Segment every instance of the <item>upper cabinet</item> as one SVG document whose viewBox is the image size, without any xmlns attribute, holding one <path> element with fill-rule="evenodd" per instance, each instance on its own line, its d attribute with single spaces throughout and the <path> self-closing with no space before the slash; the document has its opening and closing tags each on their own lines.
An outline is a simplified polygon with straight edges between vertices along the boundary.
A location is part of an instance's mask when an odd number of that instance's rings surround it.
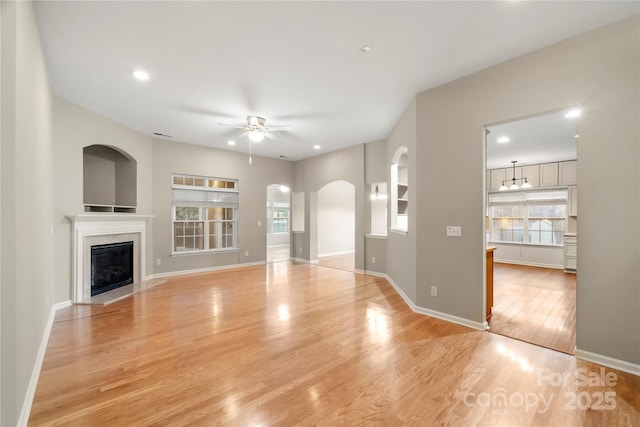
<svg viewBox="0 0 640 427">
<path fill-rule="evenodd" d="M 540 168 L 538 164 L 533 165 L 526 165 L 522 167 L 523 177 L 527 178 L 527 182 L 534 188 L 539 187 L 540 185 L 540 171 L 539 173 Z"/>
<path fill-rule="evenodd" d="M 515 169 L 515 177 L 519 186 L 524 182 L 520 179 L 526 178 L 532 188 L 544 187 L 571 186 L 575 186 L 578 184 L 577 175 L 577 159 L 571 161 L 567 161 L 517 166 Z M 509 168 L 492 169 L 487 171 L 487 191 L 498 191 L 504 181 L 508 188 L 511 184 L 511 180 L 514 176 L 514 167 Z"/>
<path fill-rule="evenodd" d="M 502 184 L 505 179 L 505 169 L 495 169 L 489 171 L 489 181 L 487 185 L 490 190 L 498 190 Z"/>
<path fill-rule="evenodd" d="M 539 165 L 539 181 L 540 187 L 549 187 L 558 186 L 558 163 L 547 163 Z"/>
<path fill-rule="evenodd" d="M 559 185 L 563 186 L 576 185 L 578 184 L 577 175 L 577 161 L 573 161 L 559 162 Z"/>
</svg>

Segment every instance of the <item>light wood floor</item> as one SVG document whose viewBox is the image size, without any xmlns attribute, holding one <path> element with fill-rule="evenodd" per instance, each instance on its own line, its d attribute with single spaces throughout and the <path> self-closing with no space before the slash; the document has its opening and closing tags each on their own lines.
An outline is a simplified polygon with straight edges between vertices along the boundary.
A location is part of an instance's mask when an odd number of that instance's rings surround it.
<svg viewBox="0 0 640 427">
<path fill-rule="evenodd" d="M 326 267 L 334 268 L 353 272 L 355 269 L 355 256 L 354 252 L 349 254 L 336 255 L 330 256 L 326 256 L 318 257 L 318 265 Z"/>
<path fill-rule="evenodd" d="M 384 279 L 317 266 L 281 263 L 172 278 L 165 283 L 108 306 L 74 306 L 57 311 L 31 412 L 30 425 L 97 426 L 197 425 L 202 426 L 380 425 L 547 426 L 640 426 L 640 378 L 606 368 L 606 372 L 616 376 L 616 386 L 581 386 L 573 376 L 578 372 L 600 373 L 598 366 L 577 360 L 572 356 L 489 333 L 477 331 L 412 312 Z M 583 404 L 608 391 L 610 409 L 573 410 L 571 396 L 584 394 Z M 566 374 L 571 376 L 565 385 L 550 383 L 549 377 Z"/>
<path fill-rule="evenodd" d="M 565 273 L 563 270 L 499 263 L 495 263 L 494 268 L 494 303 L 493 314 L 489 322 L 491 331 L 510 337 L 574 355 L 576 343 L 576 274 Z"/>
</svg>

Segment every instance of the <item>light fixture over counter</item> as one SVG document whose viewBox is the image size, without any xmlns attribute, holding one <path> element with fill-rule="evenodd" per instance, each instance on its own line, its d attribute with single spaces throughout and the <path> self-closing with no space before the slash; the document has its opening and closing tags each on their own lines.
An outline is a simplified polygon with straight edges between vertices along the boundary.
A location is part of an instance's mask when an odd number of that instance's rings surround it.
<svg viewBox="0 0 640 427">
<path fill-rule="evenodd" d="M 521 188 L 526 189 L 533 187 L 528 182 L 526 177 L 516 178 L 515 174 L 515 170 L 517 161 L 511 161 L 513 168 L 513 178 L 508 180 L 503 180 L 499 191 L 513 190 L 517 190 Z M 524 181 L 519 188 L 518 184 L 517 186 L 517 181 Z M 507 188 L 506 183 L 511 182 L 511 186 Z"/>
</svg>

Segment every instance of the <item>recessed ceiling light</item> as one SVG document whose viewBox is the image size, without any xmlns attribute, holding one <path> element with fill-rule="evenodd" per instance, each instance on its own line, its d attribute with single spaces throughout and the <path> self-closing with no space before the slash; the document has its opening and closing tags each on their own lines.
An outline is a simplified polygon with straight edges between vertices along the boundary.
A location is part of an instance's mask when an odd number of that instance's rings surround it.
<svg viewBox="0 0 640 427">
<path fill-rule="evenodd" d="M 236 145 L 236 142 L 232 140 L 229 140 L 228 142 L 228 146 L 229 145 L 233 146 Z"/>
<path fill-rule="evenodd" d="M 371 46 L 367 45 L 365 45 L 361 47 L 360 51 L 363 53 L 369 52 L 371 50 Z"/>
<path fill-rule="evenodd" d="M 574 138 L 578 138 L 579 136 L 579 134 L 575 134 L 574 137 Z"/>
<path fill-rule="evenodd" d="M 133 72 L 133 76 L 137 79 L 141 81 L 145 81 L 149 80 L 149 75 L 146 71 L 142 70 L 137 70 Z"/>
<path fill-rule="evenodd" d="M 565 114 L 565 118 L 575 118 L 580 116 L 581 110 L 579 109 L 572 109 L 574 110 L 570 110 Z"/>
<path fill-rule="evenodd" d="M 320 145 L 315 145 L 312 147 L 316 150 L 320 149 L 321 148 Z"/>
<path fill-rule="evenodd" d="M 497 139 L 498 144 L 499 143 L 505 143 L 510 141 L 510 138 L 506 136 L 503 136 Z"/>
</svg>

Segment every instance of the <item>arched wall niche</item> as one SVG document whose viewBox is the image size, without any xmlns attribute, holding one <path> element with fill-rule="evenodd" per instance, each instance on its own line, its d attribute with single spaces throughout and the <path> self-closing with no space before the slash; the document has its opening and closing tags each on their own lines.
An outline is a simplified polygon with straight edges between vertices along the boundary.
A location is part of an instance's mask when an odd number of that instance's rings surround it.
<svg viewBox="0 0 640 427">
<path fill-rule="evenodd" d="M 83 148 L 83 202 L 86 212 L 112 212 L 135 213 L 137 204 L 137 161 L 130 155 L 119 148 L 103 145 L 91 145 Z"/>
</svg>

